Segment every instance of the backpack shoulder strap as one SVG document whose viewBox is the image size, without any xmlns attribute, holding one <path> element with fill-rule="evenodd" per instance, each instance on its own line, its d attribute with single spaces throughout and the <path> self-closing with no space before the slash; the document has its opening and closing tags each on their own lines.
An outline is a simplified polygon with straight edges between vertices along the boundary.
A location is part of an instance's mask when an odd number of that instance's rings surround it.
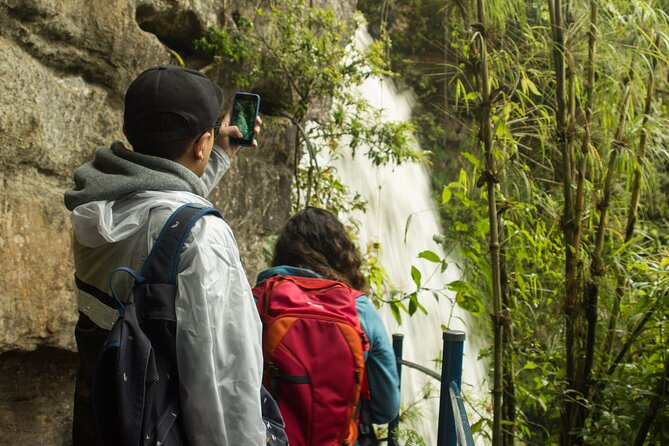
<svg viewBox="0 0 669 446">
<path fill-rule="evenodd" d="M 204 215 L 212 214 L 222 218 L 221 212 L 214 208 L 195 203 L 188 203 L 180 207 L 168 218 L 142 267 L 140 275 L 149 283 L 159 283 L 172 284 L 176 283 L 177 272 L 182 248 L 194 224 Z"/>
</svg>

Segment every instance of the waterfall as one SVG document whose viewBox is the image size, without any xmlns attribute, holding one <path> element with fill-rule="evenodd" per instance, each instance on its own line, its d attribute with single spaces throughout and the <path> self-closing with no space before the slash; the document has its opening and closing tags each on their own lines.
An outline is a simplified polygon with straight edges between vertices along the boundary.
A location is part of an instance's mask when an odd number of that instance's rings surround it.
<svg viewBox="0 0 669 446">
<path fill-rule="evenodd" d="M 342 181 L 351 191 L 360 193 L 367 202 L 367 212 L 353 215 L 360 223 L 360 244 L 362 248 L 374 242 L 382 244 L 379 258 L 394 286 L 408 294 L 416 289 L 409 271 L 414 264 L 423 274 L 423 279 L 430 278 L 425 287 L 444 290 L 446 283 L 460 278 L 456 267 L 452 262 L 443 274 L 438 271 L 439 266 L 416 257 L 421 251 L 430 250 L 444 258 L 443 248 L 433 241 L 433 236 L 441 232 L 437 207 L 433 202 L 428 170 L 424 165 L 408 164 L 395 167 L 376 167 L 364 156 L 365 148 L 359 148 L 354 160 L 346 146 L 342 145 L 342 156 L 328 162 L 338 170 Z M 403 313 L 403 324 L 398 326 L 388 308 L 380 308 L 389 333 L 404 333 L 404 359 L 427 367 L 439 372 L 433 361 L 440 356 L 442 345 L 441 325 L 467 332 L 463 363 L 463 395 L 468 400 L 482 401 L 486 392 L 484 365 L 477 360 L 479 347 L 467 326 L 468 315 L 462 310 L 452 305 L 451 299 L 440 298 L 438 303 L 431 293 L 423 293 L 420 299 L 428 314 L 418 311 L 411 317 Z M 388 121 L 408 121 L 411 115 L 412 95 L 397 90 L 390 80 L 373 76 L 357 88 L 357 92 L 374 106 L 383 109 Z M 402 404 L 406 405 L 421 395 L 421 390 L 426 383 L 432 383 L 438 394 L 439 382 L 417 371 L 403 366 L 402 375 Z M 424 417 L 416 427 L 428 446 L 436 444 L 438 417 L 438 399 L 434 397 L 420 405 Z M 362 26 L 356 34 L 356 44 L 365 47 L 373 40 Z M 468 408 L 470 423 L 478 419 Z"/>
</svg>

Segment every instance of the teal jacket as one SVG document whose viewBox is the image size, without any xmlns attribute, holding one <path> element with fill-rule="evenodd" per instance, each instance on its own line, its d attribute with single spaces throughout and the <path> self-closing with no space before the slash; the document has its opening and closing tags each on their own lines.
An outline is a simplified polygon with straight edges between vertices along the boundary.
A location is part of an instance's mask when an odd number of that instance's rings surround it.
<svg viewBox="0 0 669 446">
<path fill-rule="evenodd" d="M 396 360 L 386 329 L 378 312 L 367 296 L 363 295 L 356 299 L 356 306 L 362 328 L 370 342 L 370 348 L 365 354 L 366 368 L 371 398 L 369 405 L 371 420 L 373 424 L 384 424 L 393 420 L 399 414 L 400 396 L 399 383 Z M 312 270 L 283 265 L 264 270 L 258 275 L 257 283 L 263 282 L 272 276 L 281 275 L 323 278 Z"/>
</svg>

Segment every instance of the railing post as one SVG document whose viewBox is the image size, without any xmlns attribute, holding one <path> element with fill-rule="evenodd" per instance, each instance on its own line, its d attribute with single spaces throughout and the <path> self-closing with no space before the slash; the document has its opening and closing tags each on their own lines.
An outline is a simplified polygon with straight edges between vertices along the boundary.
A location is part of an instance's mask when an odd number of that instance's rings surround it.
<svg viewBox="0 0 669 446">
<path fill-rule="evenodd" d="M 401 362 L 403 351 L 403 342 L 404 334 L 394 333 L 392 336 L 393 348 L 394 352 L 397 362 L 397 369 L 398 377 L 401 390 Z M 395 431 L 399 423 L 399 414 L 394 420 L 389 423 L 388 428 L 388 446 L 399 446 L 399 444 L 395 438 Z"/>
<path fill-rule="evenodd" d="M 439 417 L 437 446 L 457 446 L 457 434 L 455 424 L 455 417 L 451 403 L 450 396 L 450 383 L 455 382 L 460 389 L 461 384 L 464 342 L 466 337 L 466 333 L 462 331 L 443 331 L 443 343 L 442 366 L 440 397 Z"/>
</svg>

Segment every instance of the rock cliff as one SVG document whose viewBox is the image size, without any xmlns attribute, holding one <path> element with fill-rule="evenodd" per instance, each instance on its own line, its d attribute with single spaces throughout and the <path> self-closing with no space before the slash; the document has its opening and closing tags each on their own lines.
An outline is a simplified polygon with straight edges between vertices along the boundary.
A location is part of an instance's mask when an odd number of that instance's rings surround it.
<svg viewBox="0 0 669 446">
<path fill-rule="evenodd" d="M 123 138 L 121 130 L 123 94 L 130 81 L 146 67 L 176 61 L 173 50 L 185 58 L 186 65 L 207 71 L 207 61 L 195 60 L 189 52 L 191 42 L 210 26 L 225 24 L 234 12 L 249 13 L 257 2 L 224 0 L 110 0 L 102 3 L 79 0 L 0 0 L 0 182 L 0 396 L 0 444 L 29 444 L 64 445 L 70 443 L 71 399 L 77 362 L 72 332 L 76 317 L 69 215 L 62 202 L 62 194 L 72 186 L 72 173 L 77 166 L 90 159 L 95 148 Z M 289 214 L 293 162 L 294 130 L 287 120 L 266 116 L 259 149 L 244 149 L 237 157 L 231 171 L 210 198 L 220 208 L 236 234 L 250 281 L 263 265 L 261 249 L 268 236 L 277 232 Z M 322 6 L 336 8 L 343 18 L 352 12 L 355 1 L 338 2 L 333 0 L 317 2 Z M 231 96 L 230 86 L 222 85 Z"/>
</svg>

